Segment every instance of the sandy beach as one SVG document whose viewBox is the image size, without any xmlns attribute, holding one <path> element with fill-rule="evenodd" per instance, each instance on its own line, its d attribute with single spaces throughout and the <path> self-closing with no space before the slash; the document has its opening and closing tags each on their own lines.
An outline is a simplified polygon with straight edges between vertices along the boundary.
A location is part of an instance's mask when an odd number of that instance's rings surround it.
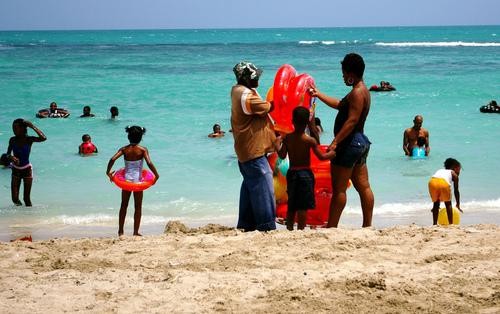
<svg viewBox="0 0 500 314">
<path fill-rule="evenodd" d="M 125 313 L 138 312 L 207 313 L 211 312 L 274 313 L 335 312 L 339 313 L 372 312 L 382 313 L 409 312 L 440 313 L 500 313 L 500 228 L 496 225 L 480 225 L 461 227 L 434 227 L 402 226 L 383 229 L 322 229 L 290 232 L 282 230 L 265 233 L 255 232 L 245 233 L 219 225 L 208 225 L 197 228 L 190 228 L 178 222 L 169 222 L 163 235 L 142 237 L 70 239 L 55 239 L 37 242 L 0 243 L 0 308 L 2 313 L 75 312 L 93 313 L 114 312 Z"/>
</svg>

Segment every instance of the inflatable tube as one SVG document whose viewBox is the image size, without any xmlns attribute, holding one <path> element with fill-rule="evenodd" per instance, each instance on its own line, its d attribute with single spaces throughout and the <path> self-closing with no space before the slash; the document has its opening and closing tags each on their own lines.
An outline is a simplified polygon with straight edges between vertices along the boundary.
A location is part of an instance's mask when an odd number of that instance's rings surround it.
<svg viewBox="0 0 500 314">
<path fill-rule="evenodd" d="M 283 133 L 289 133 L 293 132 L 292 117 L 292 112 L 295 107 L 302 106 L 310 110 L 312 109 L 313 100 L 308 91 L 310 87 L 315 85 L 313 78 L 307 74 L 303 74 L 297 75 L 296 71 L 291 65 L 285 64 L 279 68 L 275 76 L 273 87 L 268 92 L 266 99 L 269 101 L 270 97 L 274 102 L 274 109 L 270 114 L 275 123 L 274 126 L 275 131 Z"/>
<path fill-rule="evenodd" d="M 93 143 L 89 142 L 85 143 L 82 143 L 80 147 L 80 150 L 83 155 L 89 155 L 94 153 L 96 149 L 96 147 Z"/>
<path fill-rule="evenodd" d="M 446 208 L 441 208 L 438 215 L 438 224 L 441 225 L 449 225 L 448 217 L 447 215 Z M 454 207 L 453 210 L 453 224 L 455 225 L 459 225 L 460 223 L 460 213 L 458 209 Z"/>
<path fill-rule="evenodd" d="M 332 190 L 330 170 L 330 160 L 320 161 L 311 151 L 311 169 L 315 178 L 315 196 L 316 208 L 307 211 L 306 224 L 310 226 L 325 226 L 328 221 L 330 202 L 332 195 Z M 286 177 L 282 175 L 280 171 L 276 170 L 274 173 L 274 183 L 276 202 L 276 210 L 277 222 L 285 224 L 286 220 L 288 207 L 287 206 Z M 268 156 L 268 160 L 272 163 L 271 168 L 277 169 L 278 154 L 274 153 Z M 325 152 L 329 145 L 320 145 L 320 149 Z"/>
<path fill-rule="evenodd" d="M 498 106 L 489 105 L 485 105 L 480 107 L 480 112 L 485 113 L 500 113 L 500 107 Z"/>
<path fill-rule="evenodd" d="M 68 111 L 64 109 L 60 108 L 59 108 L 54 111 L 56 112 L 50 112 L 50 109 L 42 109 L 37 112 L 36 117 L 41 118 L 66 118 L 70 115 Z"/>
<path fill-rule="evenodd" d="M 396 90 L 396 88 L 391 85 L 389 86 L 382 87 L 378 85 L 372 85 L 371 87 L 370 85 L 369 91 L 380 92 L 387 92 Z"/>
<path fill-rule="evenodd" d="M 126 180 L 124 174 L 125 169 L 121 167 L 113 176 L 113 182 L 120 188 L 127 191 L 134 192 L 142 191 L 151 187 L 153 183 L 155 178 L 154 174 L 150 171 L 145 169 L 142 170 L 142 176 L 141 174 L 142 180 L 139 182 L 131 182 Z"/>
<path fill-rule="evenodd" d="M 427 157 L 425 153 L 426 153 L 425 148 L 419 147 L 415 147 L 412 149 L 412 153 L 411 158 L 414 159 L 425 159 Z"/>
</svg>

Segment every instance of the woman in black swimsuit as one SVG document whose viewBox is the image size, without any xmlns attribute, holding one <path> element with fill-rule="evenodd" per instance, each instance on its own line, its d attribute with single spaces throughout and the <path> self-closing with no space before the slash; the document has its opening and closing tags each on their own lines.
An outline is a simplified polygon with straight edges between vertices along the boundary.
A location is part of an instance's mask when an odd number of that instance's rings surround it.
<svg viewBox="0 0 500 314">
<path fill-rule="evenodd" d="M 314 86 L 310 91 L 311 95 L 317 97 L 328 106 L 339 111 L 335 120 L 334 131 L 335 136 L 328 150 L 333 150 L 337 153 L 331 161 L 331 173 L 333 194 L 330 206 L 330 213 L 327 227 L 337 227 L 343 210 L 346 204 L 346 192 L 350 178 L 360 197 L 363 215 L 363 227 L 371 227 L 374 202 L 374 196 L 370 186 L 366 161 L 371 143 L 364 134 L 364 125 L 370 109 L 370 94 L 363 80 L 363 76 L 365 65 L 361 55 L 351 53 L 346 55 L 341 63 L 344 82 L 347 86 L 351 86 L 352 90 L 341 100 L 323 94 Z"/>
</svg>

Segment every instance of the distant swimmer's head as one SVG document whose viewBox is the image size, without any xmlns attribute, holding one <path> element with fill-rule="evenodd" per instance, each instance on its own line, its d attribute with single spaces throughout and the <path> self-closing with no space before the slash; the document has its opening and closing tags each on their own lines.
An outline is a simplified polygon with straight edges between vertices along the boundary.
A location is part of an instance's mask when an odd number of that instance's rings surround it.
<svg viewBox="0 0 500 314">
<path fill-rule="evenodd" d="M 114 118 L 119 115 L 119 111 L 117 107 L 115 106 L 113 106 L 110 108 L 111 118 Z"/>
<path fill-rule="evenodd" d="M 221 131 L 221 126 L 218 124 L 214 124 L 213 127 L 213 133 L 220 133 Z"/>
<path fill-rule="evenodd" d="M 127 126 L 125 129 L 128 134 L 128 137 L 130 144 L 138 144 L 141 142 L 143 134 L 146 132 L 146 129 L 142 127 L 138 126 Z"/>
<path fill-rule="evenodd" d="M 321 121 L 319 117 L 315 117 L 315 123 L 317 126 L 321 126 Z"/>
<path fill-rule="evenodd" d="M 51 102 L 49 108 L 49 109 L 51 113 L 55 113 L 56 109 L 57 111 L 57 106 L 56 102 Z"/>
<path fill-rule="evenodd" d="M 300 130 L 305 129 L 309 121 L 309 118 L 310 114 L 309 110 L 304 107 L 300 106 L 298 106 L 293 110 L 292 117 L 292 122 L 295 128 Z"/>
<path fill-rule="evenodd" d="M 89 106 L 84 106 L 83 109 L 83 115 L 88 116 L 86 115 L 90 115 L 91 111 L 91 107 Z"/>
<path fill-rule="evenodd" d="M 13 133 L 17 136 L 27 135 L 27 126 L 24 120 L 25 119 L 19 118 L 14 120 L 12 125 Z"/>
<path fill-rule="evenodd" d="M 420 130 L 422 126 L 423 122 L 423 117 L 420 115 L 416 115 L 418 116 L 415 116 L 413 121 L 414 125 L 413 128 L 416 130 Z"/>
<path fill-rule="evenodd" d="M 363 78 L 365 68 L 365 64 L 363 58 L 359 54 L 353 53 L 348 53 L 341 62 L 342 69 L 344 80 L 347 86 L 352 86 L 356 80 L 359 80 Z"/>
<path fill-rule="evenodd" d="M 237 82 L 242 85 L 246 86 L 250 88 L 256 88 L 258 85 L 258 81 L 263 71 L 257 67 L 252 63 L 244 61 L 237 63 L 233 68 L 233 71 L 236 77 Z"/>
<path fill-rule="evenodd" d="M 91 138 L 89 134 L 85 134 L 83 135 L 82 136 L 82 142 L 87 142 L 91 141 Z"/>
<path fill-rule="evenodd" d="M 453 158 L 447 158 L 444 163 L 445 170 L 446 169 L 452 170 L 454 171 L 458 174 L 460 174 L 461 167 L 461 163 L 457 160 Z"/>
</svg>

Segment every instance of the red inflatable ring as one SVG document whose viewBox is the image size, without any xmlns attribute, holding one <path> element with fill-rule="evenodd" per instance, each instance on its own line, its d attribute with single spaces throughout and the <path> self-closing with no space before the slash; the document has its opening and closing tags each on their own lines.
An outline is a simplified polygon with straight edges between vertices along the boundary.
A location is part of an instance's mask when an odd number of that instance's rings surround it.
<svg viewBox="0 0 500 314">
<path fill-rule="evenodd" d="M 141 176 L 142 178 L 140 182 L 135 182 L 127 181 L 124 176 L 125 170 L 123 167 L 114 173 L 113 178 L 113 182 L 120 188 L 126 191 L 135 192 L 142 191 L 152 186 L 155 178 L 154 174 L 150 171 L 143 168 Z"/>
</svg>

